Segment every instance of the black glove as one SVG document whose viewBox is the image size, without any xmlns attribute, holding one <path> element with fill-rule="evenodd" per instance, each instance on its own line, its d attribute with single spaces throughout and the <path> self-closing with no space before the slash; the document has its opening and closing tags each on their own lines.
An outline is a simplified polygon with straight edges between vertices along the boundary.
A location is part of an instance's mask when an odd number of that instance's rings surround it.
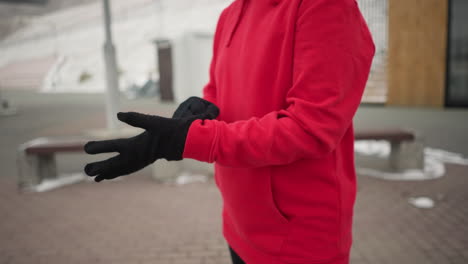
<svg viewBox="0 0 468 264">
<path fill-rule="evenodd" d="M 121 121 L 133 126 L 145 129 L 145 132 L 131 138 L 88 142 L 84 147 L 85 152 L 89 154 L 93 154 L 113 152 L 118 152 L 118 155 L 106 160 L 92 163 L 85 165 L 85 173 L 90 176 L 96 176 L 94 181 L 99 182 L 105 179 L 112 179 L 117 177 L 135 172 L 145 167 L 158 159 L 163 158 L 167 160 L 181 160 L 189 127 L 194 120 L 199 119 L 213 119 L 217 117 L 219 113 L 219 109 L 213 104 L 200 98 L 192 97 L 182 103 L 178 108 L 171 119 L 158 116 L 146 115 L 132 112 L 130 113 L 119 113 L 117 117 Z"/>
<path fill-rule="evenodd" d="M 192 116 L 196 115 L 203 119 L 215 119 L 219 114 L 219 110 L 217 106 L 210 102 L 201 98 L 197 97 L 190 97 L 179 105 L 179 106 L 173 115 L 173 118 L 180 118 Z"/>
<path fill-rule="evenodd" d="M 175 119 L 130 112 L 131 113 L 118 113 L 117 117 L 121 121 L 133 126 L 145 129 L 144 132 L 136 136 L 129 138 L 99 141 L 90 141 L 84 147 L 85 153 L 92 154 L 118 152 L 119 154 L 109 159 L 88 164 L 85 167 L 85 173 L 90 176 L 96 176 L 94 181 L 99 182 L 105 179 L 111 179 L 138 171 L 158 159 L 164 158 L 168 160 L 181 160 L 189 127 L 194 120 L 199 118 L 197 116 Z"/>
</svg>

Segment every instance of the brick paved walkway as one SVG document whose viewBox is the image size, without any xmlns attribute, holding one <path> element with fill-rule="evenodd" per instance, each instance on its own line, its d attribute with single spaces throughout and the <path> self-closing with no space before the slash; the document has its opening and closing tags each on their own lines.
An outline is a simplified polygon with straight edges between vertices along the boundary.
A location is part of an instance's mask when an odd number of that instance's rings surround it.
<svg viewBox="0 0 468 264">
<path fill-rule="evenodd" d="M 0 210 L 2 218 L 0 228 L 0 263 L 156 263 L 160 264 L 171 263 L 229 263 L 226 245 L 221 235 L 220 214 L 220 197 L 213 182 L 180 186 L 159 185 L 152 181 L 148 175 L 139 174 L 120 181 L 97 184 L 88 182 L 41 194 L 18 194 L 12 181 L 3 179 L 0 186 Z M 468 216 L 467 167 L 451 166 L 446 177 L 434 181 L 418 182 L 392 182 L 359 176 L 359 191 L 356 209 L 354 244 L 351 264 L 384 263 L 415 264 L 468 263 Z M 420 195 L 429 196 L 437 202 L 434 209 L 417 209 L 407 203 L 408 197 Z"/>
<path fill-rule="evenodd" d="M 18 194 L 11 182 L 3 181 L 0 188 L 0 210 L 2 217 L 0 229 L 0 263 L 156 263 L 160 264 L 171 263 L 227 263 L 227 249 L 220 232 L 220 199 L 214 184 L 196 184 L 180 187 L 159 185 L 142 174 L 119 181 L 97 184 L 88 182 L 40 194 Z"/>
</svg>

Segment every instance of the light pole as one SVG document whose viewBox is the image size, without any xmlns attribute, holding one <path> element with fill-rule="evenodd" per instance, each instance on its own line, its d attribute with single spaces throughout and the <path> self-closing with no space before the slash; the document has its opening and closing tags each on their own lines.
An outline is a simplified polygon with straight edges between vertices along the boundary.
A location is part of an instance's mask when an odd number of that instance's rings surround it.
<svg viewBox="0 0 468 264">
<path fill-rule="evenodd" d="M 106 39 L 103 47 L 105 63 L 107 92 L 106 93 L 106 110 L 107 128 L 112 131 L 117 130 L 118 126 L 116 115 L 119 109 L 119 83 L 118 78 L 117 65 L 115 53 L 115 48 L 112 42 L 111 26 L 111 22 L 110 5 L 109 0 L 103 0 L 103 1 L 105 32 Z"/>
</svg>

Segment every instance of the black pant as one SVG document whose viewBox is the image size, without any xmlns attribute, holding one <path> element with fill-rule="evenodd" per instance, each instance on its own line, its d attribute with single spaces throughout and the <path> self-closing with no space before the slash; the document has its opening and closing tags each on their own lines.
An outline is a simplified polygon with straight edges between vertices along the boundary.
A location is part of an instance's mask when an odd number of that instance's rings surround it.
<svg viewBox="0 0 468 264">
<path fill-rule="evenodd" d="M 229 249 L 231 255 L 232 263 L 235 264 L 245 264 L 245 263 L 237 254 L 230 246 Z"/>
</svg>

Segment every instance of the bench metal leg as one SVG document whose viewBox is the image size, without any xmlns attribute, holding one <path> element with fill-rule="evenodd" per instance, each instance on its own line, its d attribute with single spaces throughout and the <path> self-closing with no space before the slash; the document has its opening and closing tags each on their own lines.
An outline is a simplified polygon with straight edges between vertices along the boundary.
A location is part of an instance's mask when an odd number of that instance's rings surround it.
<svg viewBox="0 0 468 264">
<path fill-rule="evenodd" d="M 392 141 L 390 142 L 391 150 L 389 158 L 389 164 L 390 170 L 395 171 L 399 171 L 401 166 L 400 167 L 400 163 L 401 157 L 400 159 L 401 153 L 401 142 L 398 142 Z"/>
<path fill-rule="evenodd" d="M 18 184 L 20 189 L 23 190 L 36 186 L 46 179 L 57 178 L 57 170 L 55 156 L 54 154 L 31 155 L 27 155 L 23 152 L 18 153 L 18 160 L 19 180 Z"/>
<path fill-rule="evenodd" d="M 45 155 L 41 155 L 37 156 L 37 162 L 38 160 L 37 166 L 37 170 L 41 181 L 45 179 L 53 179 L 57 178 L 57 168 L 56 164 L 55 155 L 53 154 L 47 154 Z"/>
<path fill-rule="evenodd" d="M 405 142 L 390 142 L 391 146 L 391 151 L 389 159 L 389 166 L 391 171 L 399 172 L 410 169 L 415 169 L 424 170 L 424 146 L 422 142 L 415 140 L 417 141 Z"/>
</svg>

